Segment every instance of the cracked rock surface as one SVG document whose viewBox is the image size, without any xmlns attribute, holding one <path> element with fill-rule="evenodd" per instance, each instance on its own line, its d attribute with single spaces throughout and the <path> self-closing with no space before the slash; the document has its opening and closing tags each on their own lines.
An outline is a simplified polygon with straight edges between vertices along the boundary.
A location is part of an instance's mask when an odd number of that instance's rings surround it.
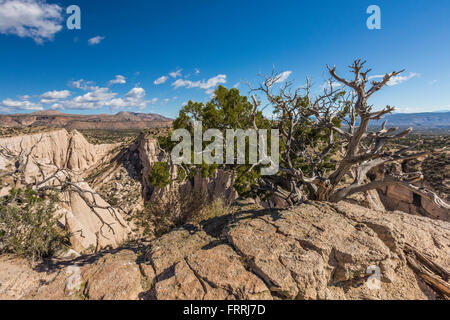
<svg viewBox="0 0 450 320">
<path fill-rule="evenodd" d="M 316 203 L 312 202 L 293 209 L 274 211 L 243 208 L 240 212 L 232 216 L 213 219 L 204 223 L 202 230 L 188 230 L 181 228 L 173 231 L 151 244 L 147 257 L 148 263 L 154 267 L 156 276 L 152 290 L 152 297 L 158 299 L 279 299 L 436 299 L 440 296 L 413 272 L 406 261 L 404 248 L 407 243 L 446 269 L 450 270 L 450 223 L 410 215 L 400 212 L 380 212 L 343 202 L 336 204 Z M 371 274 L 367 274 L 368 266 L 374 266 L 380 269 L 380 289 L 370 289 L 366 282 Z M 180 244 L 179 248 L 173 246 L 174 242 Z"/>
<path fill-rule="evenodd" d="M 20 272 L 12 272 L 15 261 L 0 258 L 0 297 L 34 299 L 49 298 L 118 299 L 437 299 L 444 298 L 450 267 L 450 223 L 406 214 L 399 211 L 393 212 L 376 211 L 345 202 L 334 204 L 311 202 L 296 208 L 278 211 L 261 209 L 255 205 L 243 205 L 237 213 L 208 220 L 197 226 L 188 225 L 178 228 L 151 242 L 142 251 L 127 249 L 118 249 L 99 256 L 80 257 L 73 261 L 68 261 L 59 271 L 41 272 L 20 266 Z M 81 284 L 77 292 L 63 290 L 67 275 L 64 268 L 77 264 L 81 271 Z M 413 248 L 417 256 L 424 257 L 427 267 L 422 268 L 419 262 L 412 269 L 407 248 Z M 367 271 L 369 267 L 377 269 L 380 275 L 378 288 L 370 288 L 367 281 L 372 281 Z M 423 272 L 438 270 L 439 276 L 433 275 L 434 281 L 424 281 Z M 436 290 L 432 283 L 437 284 L 443 291 Z"/>
</svg>

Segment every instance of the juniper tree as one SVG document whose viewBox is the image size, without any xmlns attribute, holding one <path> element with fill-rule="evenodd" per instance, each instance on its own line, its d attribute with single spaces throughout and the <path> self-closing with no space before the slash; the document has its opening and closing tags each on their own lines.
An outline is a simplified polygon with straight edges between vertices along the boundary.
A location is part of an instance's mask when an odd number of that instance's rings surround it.
<svg viewBox="0 0 450 320">
<path fill-rule="evenodd" d="M 392 174 L 387 174 L 380 180 L 371 181 L 367 176 L 370 170 L 390 163 L 427 156 L 431 152 L 411 152 L 419 143 L 394 151 L 383 148 L 388 141 L 408 136 L 412 128 L 398 132 L 398 128 L 386 128 L 386 120 L 378 131 L 372 131 L 369 125 L 372 120 L 379 120 L 385 115 L 393 112 L 394 108 L 389 105 L 378 110 L 368 102 L 370 97 L 388 84 L 390 80 L 402 73 L 404 70 L 392 72 L 384 75 L 380 81 L 374 80 L 369 75 L 372 69 L 364 69 L 365 61 L 355 60 L 349 68 L 353 76 L 350 80 L 337 75 L 336 68 L 327 66 L 330 77 L 328 85 L 320 95 L 312 97 L 310 84 L 308 78 L 304 87 L 293 90 L 291 82 L 285 82 L 283 86 L 276 87 L 281 75 L 274 74 L 268 76 L 260 86 L 251 90 L 254 93 L 262 93 L 275 110 L 280 130 L 285 147 L 281 154 L 281 175 L 276 177 L 265 177 L 259 180 L 261 187 L 282 196 L 291 204 L 297 204 L 306 199 L 337 202 L 357 193 L 397 184 L 407 188 L 433 201 L 441 207 L 450 208 L 448 204 L 443 201 L 432 191 L 417 187 L 410 182 L 423 179 L 421 172 Z M 345 175 L 353 177 L 353 183 L 343 184 Z M 336 155 L 335 165 L 330 166 L 326 162 Z M 255 107 L 259 105 L 255 95 L 253 99 Z M 311 141 L 311 135 L 319 139 Z"/>
<path fill-rule="evenodd" d="M 211 128 L 222 130 L 229 129 L 278 129 L 280 133 L 280 153 L 279 157 L 280 169 L 277 175 L 265 176 L 259 175 L 260 166 L 250 165 L 181 165 L 188 175 L 200 169 L 208 175 L 218 168 L 235 172 L 237 176 L 234 188 L 242 195 L 256 194 L 269 198 L 274 195 L 286 201 L 288 205 L 297 205 L 306 200 L 338 202 L 354 194 L 395 184 L 401 185 L 433 201 L 439 206 L 449 208 L 434 192 L 416 186 L 411 183 L 423 177 L 420 172 L 411 173 L 387 174 L 380 180 L 371 181 L 367 176 L 370 170 L 390 163 L 427 156 L 431 152 L 412 152 L 418 143 L 392 152 L 385 147 L 386 142 L 404 137 L 411 132 L 412 128 L 398 132 L 398 128 L 387 128 L 385 121 L 379 130 L 373 131 L 369 125 L 372 120 L 379 120 L 385 115 L 393 112 L 394 108 L 390 106 L 376 110 L 368 101 L 371 96 L 387 85 L 389 81 L 404 71 L 396 71 L 386 74 L 379 82 L 369 76 L 371 69 L 364 69 L 365 62 L 356 59 L 349 68 L 354 77 L 348 80 L 338 75 L 335 68 L 327 67 L 330 77 L 328 84 L 319 95 L 313 96 L 309 79 L 307 77 L 305 87 L 293 88 L 293 82 L 286 81 L 280 85 L 282 75 L 274 72 L 266 77 L 258 87 L 250 89 L 251 99 L 241 95 L 237 89 L 228 89 L 219 85 L 212 100 L 205 104 L 191 101 L 181 109 L 179 116 L 174 122 L 174 129 L 184 128 L 193 133 L 195 121 L 202 121 L 203 132 Z M 267 101 L 274 113 L 273 119 L 269 120 L 262 115 L 261 101 Z M 173 147 L 170 136 L 160 141 L 166 151 Z M 354 180 L 349 184 L 343 179 L 348 176 Z"/>
</svg>

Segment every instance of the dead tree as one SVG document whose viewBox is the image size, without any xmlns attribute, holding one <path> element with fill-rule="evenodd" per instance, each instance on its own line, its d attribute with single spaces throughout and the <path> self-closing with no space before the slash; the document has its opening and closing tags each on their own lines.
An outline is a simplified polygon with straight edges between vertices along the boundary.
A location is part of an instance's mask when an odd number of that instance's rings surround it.
<svg viewBox="0 0 450 320">
<path fill-rule="evenodd" d="M 366 174 L 372 169 L 392 162 L 412 159 L 429 155 L 429 152 L 410 152 L 416 145 L 404 148 L 397 151 L 388 151 L 383 148 L 387 141 L 404 137 L 411 132 L 412 128 L 399 132 L 397 128 L 386 128 L 386 121 L 378 131 L 371 131 L 369 125 L 372 120 L 378 120 L 395 110 L 390 105 L 376 112 L 367 100 L 375 93 L 388 84 L 391 79 L 404 71 L 396 71 L 386 74 L 381 81 L 370 81 L 369 73 L 372 69 L 364 69 L 365 62 L 356 59 L 349 67 L 354 76 L 350 81 L 336 74 L 336 67 L 327 67 L 331 77 L 322 94 L 315 98 L 311 98 L 311 87 L 308 77 L 305 87 L 293 90 L 291 82 L 286 82 L 278 88 L 281 76 L 273 72 L 258 88 L 251 89 L 252 94 L 262 93 L 274 110 L 278 117 L 277 121 L 284 147 L 280 155 L 281 175 L 264 177 L 260 181 L 260 188 L 282 197 L 291 205 L 299 204 L 306 199 L 336 202 L 345 199 L 353 194 L 396 184 L 401 185 L 445 208 L 450 209 L 450 205 L 441 200 L 434 192 L 415 186 L 411 182 L 423 178 L 420 172 L 400 174 L 396 176 L 390 174 L 380 180 L 370 181 Z M 334 171 L 326 172 L 319 170 L 326 158 L 333 154 L 339 148 L 341 153 Z M 304 135 L 305 130 L 315 130 L 328 136 L 319 145 L 315 145 Z M 300 159 L 309 166 L 307 175 L 296 162 Z M 345 175 L 353 176 L 353 183 L 343 184 Z M 253 96 L 255 109 L 260 105 L 255 96 Z M 307 192 L 302 191 L 306 188 Z"/>
</svg>

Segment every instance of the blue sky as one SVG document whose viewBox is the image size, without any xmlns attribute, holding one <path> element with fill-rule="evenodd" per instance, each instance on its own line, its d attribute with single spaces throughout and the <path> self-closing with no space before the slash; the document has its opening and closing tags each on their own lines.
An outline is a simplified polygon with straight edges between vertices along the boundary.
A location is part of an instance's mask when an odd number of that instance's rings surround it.
<svg viewBox="0 0 450 320">
<path fill-rule="evenodd" d="M 326 64 L 336 65 L 341 74 L 348 75 L 346 68 L 355 58 L 364 58 L 373 70 L 373 76 L 405 68 L 403 76 L 372 98 L 371 102 L 376 106 L 395 105 L 399 112 L 424 112 L 450 109 L 450 4 L 449 0 L 417 1 L 407 0 L 385 1 L 366 0 L 268 1 L 263 0 L 227 1 L 206 0 L 178 1 L 161 1 L 71 0 L 67 1 L 41 0 L 0 0 L 0 113 L 10 113 L 52 109 L 73 113 L 108 113 L 126 110 L 140 112 L 154 112 L 175 118 L 182 104 L 189 100 L 207 101 L 216 85 L 237 86 L 243 94 L 248 92 L 247 81 L 255 85 L 260 81 L 259 73 L 271 73 L 273 65 L 280 72 L 284 72 L 300 87 L 308 74 L 318 91 L 326 79 Z M 81 30 L 68 30 L 66 26 L 66 7 L 77 4 L 81 9 Z M 374 4 L 381 8 L 381 30 L 370 30 L 366 27 L 367 7 Z"/>
</svg>

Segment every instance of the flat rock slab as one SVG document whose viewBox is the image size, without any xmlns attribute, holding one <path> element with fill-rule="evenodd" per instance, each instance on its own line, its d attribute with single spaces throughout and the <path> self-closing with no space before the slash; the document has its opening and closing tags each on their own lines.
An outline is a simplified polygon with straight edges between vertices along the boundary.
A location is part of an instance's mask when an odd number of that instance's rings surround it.
<svg viewBox="0 0 450 320">
<path fill-rule="evenodd" d="M 441 294 L 424 281 L 410 263 L 409 247 L 442 269 L 444 274 L 450 270 L 450 223 L 406 214 L 398 211 L 392 212 L 376 211 L 345 202 L 334 204 L 310 202 L 297 208 L 280 211 L 273 211 L 244 206 L 235 214 L 210 220 L 202 223 L 202 228 L 189 225 L 174 230 L 151 242 L 142 255 L 127 249 L 114 250 L 96 255 L 79 257 L 55 271 L 43 273 L 29 268 L 19 259 L 0 257 L 0 298 L 21 299 L 189 299 L 197 300 L 208 299 L 440 299 Z M 368 269 L 376 270 L 379 276 L 374 280 Z M 69 277 L 74 281 L 69 287 L 73 290 L 66 290 Z M 81 277 L 77 279 L 77 266 Z"/>
</svg>

